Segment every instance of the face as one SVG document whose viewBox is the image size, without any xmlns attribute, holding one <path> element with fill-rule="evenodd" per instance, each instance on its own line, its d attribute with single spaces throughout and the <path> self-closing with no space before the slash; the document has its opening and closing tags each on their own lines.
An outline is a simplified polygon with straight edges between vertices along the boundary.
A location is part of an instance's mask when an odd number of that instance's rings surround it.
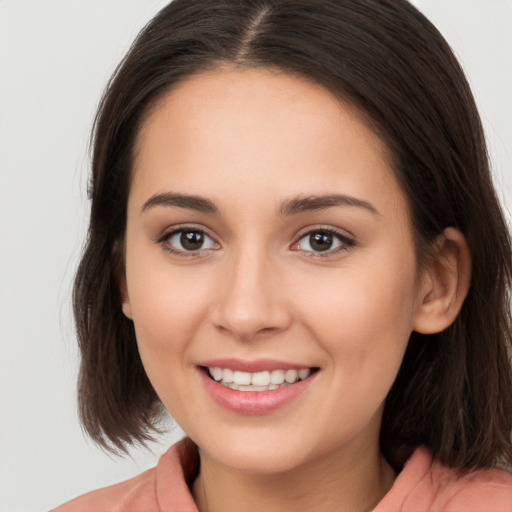
<svg viewBox="0 0 512 512">
<path fill-rule="evenodd" d="M 328 454 L 357 453 L 364 447 L 376 449 L 383 403 L 398 371 L 421 299 L 407 203 L 394 176 L 386 147 L 363 123 L 357 112 L 321 87 L 287 74 L 265 70 L 236 70 L 227 68 L 194 76 L 164 97 L 148 115 L 138 136 L 126 231 L 126 265 L 123 311 L 134 322 L 141 358 L 150 380 L 169 413 L 209 457 L 235 469 L 267 473 L 287 470 Z"/>
</svg>

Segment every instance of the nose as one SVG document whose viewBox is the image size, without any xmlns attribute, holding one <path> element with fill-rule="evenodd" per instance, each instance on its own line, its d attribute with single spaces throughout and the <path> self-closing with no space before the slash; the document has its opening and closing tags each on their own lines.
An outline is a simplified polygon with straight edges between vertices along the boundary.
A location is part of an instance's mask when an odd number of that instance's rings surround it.
<svg viewBox="0 0 512 512">
<path fill-rule="evenodd" d="M 277 333 L 286 330 L 291 323 L 292 315 L 286 296 L 286 289 L 282 273 L 279 269 L 279 265 L 264 251 L 253 251 L 247 250 L 226 261 L 222 275 L 222 284 L 219 289 L 213 315 L 213 322 L 218 329 L 229 333 L 237 339 L 248 340 L 263 334 Z"/>
</svg>

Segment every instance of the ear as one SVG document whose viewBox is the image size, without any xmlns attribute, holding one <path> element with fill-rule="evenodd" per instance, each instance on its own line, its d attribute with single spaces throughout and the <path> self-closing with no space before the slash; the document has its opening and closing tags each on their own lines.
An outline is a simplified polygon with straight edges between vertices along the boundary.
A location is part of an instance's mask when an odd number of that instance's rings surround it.
<svg viewBox="0 0 512 512">
<path fill-rule="evenodd" d="M 131 305 L 129 298 L 126 281 L 126 277 L 124 271 L 123 271 L 121 276 L 119 280 L 119 284 L 122 303 L 122 309 L 123 313 L 128 319 L 133 320 Z"/>
<path fill-rule="evenodd" d="M 425 334 L 431 334 L 440 332 L 452 324 L 460 311 L 469 290 L 471 279 L 471 256 L 467 242 L 463 234 L 459 230 L 450 227 L 445 229 L 434 242 L 433 255 L 423 271 L 420 289 L 420 301 L 415 314 L 413 328 L 417 332 Z"/>
<path fill-rule="evenodd" d="M 119 288 L 122 305 L 122 309 L 123 313 L 128 319 L 133 320 L 131 306 L 129 298 L 126 280 L 126 275 L 124 267 L 124 263 L 121 262 L 125 259 L 120 257 L 119 251 L 121 250 L 120 245 L 117 241 L 112 250 L 114 255 L 116 258 L 117 276 L 117 280 Z"/>
</svg>

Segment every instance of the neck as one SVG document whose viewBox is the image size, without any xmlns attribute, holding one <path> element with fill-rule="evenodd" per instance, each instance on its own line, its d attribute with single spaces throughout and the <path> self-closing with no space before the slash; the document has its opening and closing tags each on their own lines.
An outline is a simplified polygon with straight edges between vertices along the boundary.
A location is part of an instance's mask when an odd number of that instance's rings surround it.
<svg viewBox="0 0 512 512">
<path fill-rule="evenodd" d="M 193 494 L 200 512 L 240 512 L 258 510 L 269 512 L 297 512 L 314 510 L 318 512 L 367 512 L 372 510 L 381 500 L 393 484 L 395 475 L 392 469 L 381 456 L 377 446 L 370 450 L 366 447 L 362 450 L 345 450 L 345 453 L 331 452 L 317 460 L 278 474 L 256 474 L 237 471 L 222 465 L 201 451 L 201 466 L 200 473 L 193 486 Z"/>
</svg>

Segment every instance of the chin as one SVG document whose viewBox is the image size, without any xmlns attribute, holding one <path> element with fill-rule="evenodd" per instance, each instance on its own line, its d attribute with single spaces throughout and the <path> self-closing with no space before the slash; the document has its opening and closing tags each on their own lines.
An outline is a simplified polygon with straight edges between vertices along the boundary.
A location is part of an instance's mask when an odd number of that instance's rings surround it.
<svg viewBox="0 0 512 512">
<path fill-rule="evenodd" d="M 304 464 L 313 454 L 304 448 L 308 445 L 307 439 L 303 439 L 294 432 L 292 436 L 282 432 L 272 432 L 272 428 L 252 429 L 239 428 L 234 432 L 227 432 L 222 434 L 217 430 L 211 438 L 202 437 L 195 440 L 202 451 L 215 461 L 232 470 L 246 473 L 268 475 L 287 472 Z"/>
<path fill-rule="evenodd" d="M 298 465 L 303 458 L 298 456 L 307 442 L 295 431 L 291 436 L 286 434 L 290 431 L 289 425 L 286 429 L 281 428 L 273 422 L 263 418 L 248 418 L 211 421 L 206 428 L 204 422 L 188 418 L 182 418 L 171 413 L 171 417 L 178 425 L 192 440 L 203 454 L 213 462 L 235 471 L 258 474 L 273 474 L 287 471 Z"/>
<path fill-rule="evenodd" d="M 298 455 L 295 450 L 291 450 L 274 447 L 274 449 L 269 450 L 256 446 L 250 447 L 239 447 L 229 450 L 217 459 L 221 463 L 225 466 L 238 472 L 251 474 L 268 475 L 274 475 L 287 472 L 296 468 L 302 464 L 303 458 Z"/>
</svg>

